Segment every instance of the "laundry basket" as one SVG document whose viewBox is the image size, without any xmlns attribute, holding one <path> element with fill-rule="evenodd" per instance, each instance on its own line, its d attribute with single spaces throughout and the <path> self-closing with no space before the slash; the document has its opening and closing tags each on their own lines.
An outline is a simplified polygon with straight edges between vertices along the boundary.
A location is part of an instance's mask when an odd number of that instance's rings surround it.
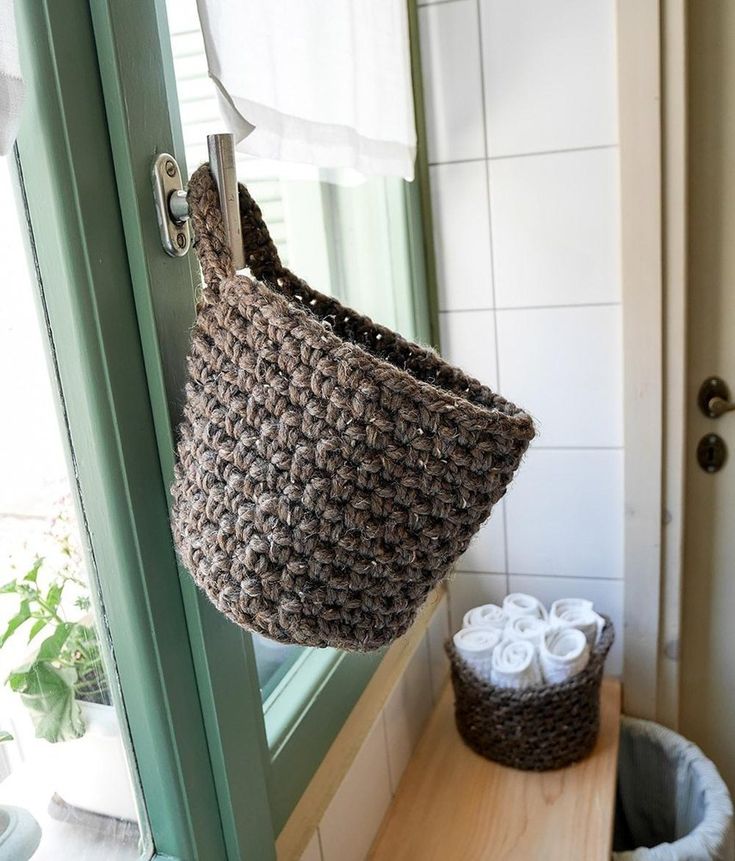
<svg viewBox="0 0 735 861">
<path fill-rule="evenodd" d="M 714 765 L 697 746 L 675 733 L 653 722 L 624 717 L 621 726 L 617 803 L 614 838 L 613 861 L 733 861 L 735 854 L 733 831 L 733 808 L 728 790 Z"/>
</svg>

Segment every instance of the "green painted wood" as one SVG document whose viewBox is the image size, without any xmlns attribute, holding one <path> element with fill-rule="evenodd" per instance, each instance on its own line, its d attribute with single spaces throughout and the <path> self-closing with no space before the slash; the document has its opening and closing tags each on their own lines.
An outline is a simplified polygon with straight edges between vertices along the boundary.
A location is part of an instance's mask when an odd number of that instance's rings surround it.
<svg viewBox="0 0 735 861">
<path fill-rule="evenodd" d="M 426 120 L 420 46 L 417 0 L 408 0 L 409 33 L 417 142 L 417 152 L 414 183 L 406 184 L 406 208 L 409 238 L 409 250 L 415 287 L 413 291 L 414 305 L 417 320 L 427 322 L 426 341 L 439 350 L 440 344 L 438 294 L 428 158 Z"/>
<path fill-rule="evenodd" d="M 161 248 L 151 190 L 151 164 L 156 153 L 172 152 L 185 168 L 169 36 L 163 0 L 141 5 L 119 0 L 101 0 L 91 6 L 123 224 L 161 466 L 166 488 L 173 480 L 174 448 L 173 426 L 178 422 L 185 378 L 185 361 L 194 314 L 195 281 L 192 276 L 193 259 L 169 258 Z M 268 752 L 251 637 L 225 619 L 196 588 L 189 574 L 180 569 L 180 581 L 227 848 L 227 858 L 265 860 L 275 856 L 268 790 Z"/>
<path fill-rule="evenodd" d="M 179 581 L 168 528 L 168 514 L 125 246 L 89 9 L 85 0 L 69 0 L 63 3 L 22 0 L 16 4 L 27 93 L 18 150 L 40 284 L 42 305 L 72 447 L 73 463 L 103 601 L 140 780 L 156 852 L 182 859 L 220 859 L 226 857 L 218 800 Z"/>
</svg>

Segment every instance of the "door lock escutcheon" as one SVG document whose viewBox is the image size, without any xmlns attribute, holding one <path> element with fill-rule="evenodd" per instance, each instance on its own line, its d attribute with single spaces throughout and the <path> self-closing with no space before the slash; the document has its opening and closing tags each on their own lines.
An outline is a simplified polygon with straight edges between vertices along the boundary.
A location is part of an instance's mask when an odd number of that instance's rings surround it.
<svg viewBox="0 0 735 861">
<path fill-rule="evenodd" d="M 728 385 L 723 379 L 716 376 L 711 376 L 704 381 L 698 393 L 698 404 L 700 409 L 705 416 L 716 419 L 728 412 L 735 410 L 735 403 L 730 400 L 730 391 Z"/>
<path fill-rule="evenodd" d="M 703 470 L 709 473 L 717 473 L 724 465 L 727 458 L 727 448 L 723 439 L 718 434 L 710 433 L 702 437 L 697 448 L 697 457 L 698 463 Z"/>
</svg>

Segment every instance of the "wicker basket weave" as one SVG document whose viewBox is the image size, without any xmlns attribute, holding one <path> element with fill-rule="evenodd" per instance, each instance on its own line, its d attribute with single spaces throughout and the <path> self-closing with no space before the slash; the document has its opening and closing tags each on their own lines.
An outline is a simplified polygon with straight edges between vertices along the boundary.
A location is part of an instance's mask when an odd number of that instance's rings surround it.
<svg viewBox="0 0 735 861">
<path fill-rule="evenodd" d="M 478 754 L 504 765 L 524 770 L 543 771 L 564 767 L 585 757 L 594 747 L 599 731 L 599 711 L 600 689 L 605 659 L 614 639 L 614 628 L 610 619 L 605 617 L 605 624 L 585 669 L 563 684 L 541 685 L 519 690 L 498 687 L 480 679 L 460 657 L 451 639 L 446 644 L 455 696 L 455 717 L 458 730 L 466 744 Z"/>
<path fill-rule="evenodd" d="M 216 184 L 206 164 L 190 178 L 188 200 L 204 282 L 188 360 L 189 377 L 178 440 L 172 514 L 173 537 L 182 562 L 216 607 L 232 621 L 278 642 L 366 651 L 380 648 L 406 632 L 434 587 L 446 577 L 505 491 L 535 433 L 531 416 L 436 355 L 310 287 L 282 265 L 259 208 L 242 185 L 238 188 L 246 264 L 253 277 L 236 274 L 226 241 Z"/>
</svg>

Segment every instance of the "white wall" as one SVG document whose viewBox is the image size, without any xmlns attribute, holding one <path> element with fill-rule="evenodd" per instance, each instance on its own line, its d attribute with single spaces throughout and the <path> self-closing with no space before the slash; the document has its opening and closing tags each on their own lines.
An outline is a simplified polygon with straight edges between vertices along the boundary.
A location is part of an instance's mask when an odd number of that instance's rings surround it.
<svg viewBox="0 0 735 861">
<path fill-rule="evenodd" d="M 300 861 L 363 861 L 367 856 L 411 756 L 434 706 L 448 681 L 449 663 L 444 650 L 444 643 L 449 635 L 447 598 L 442 598 L 435 609 L 427 628 L 411 659 L 387 699 L 350 767 L 331 800 Z"/>
<path fill-rule="evenodd" d="M 422 4 L 419 13 L 438 275 L 442 346 L 445 356 L 529 411 L 537 421 L 538 434 L 513 485 L 460 563 L 450 594 L 454 628 L 467 608 L 517 590 L 528 591 L 547 601 L 573 594 L 590 598 L 616 623 L 617 641 L 607 667 L 612 674 L 621 672 L 623 588 L 623 449 L 621 295 L 619 264 L 619 213 L 614 0 L 439 0 Z"/>
</svg>

